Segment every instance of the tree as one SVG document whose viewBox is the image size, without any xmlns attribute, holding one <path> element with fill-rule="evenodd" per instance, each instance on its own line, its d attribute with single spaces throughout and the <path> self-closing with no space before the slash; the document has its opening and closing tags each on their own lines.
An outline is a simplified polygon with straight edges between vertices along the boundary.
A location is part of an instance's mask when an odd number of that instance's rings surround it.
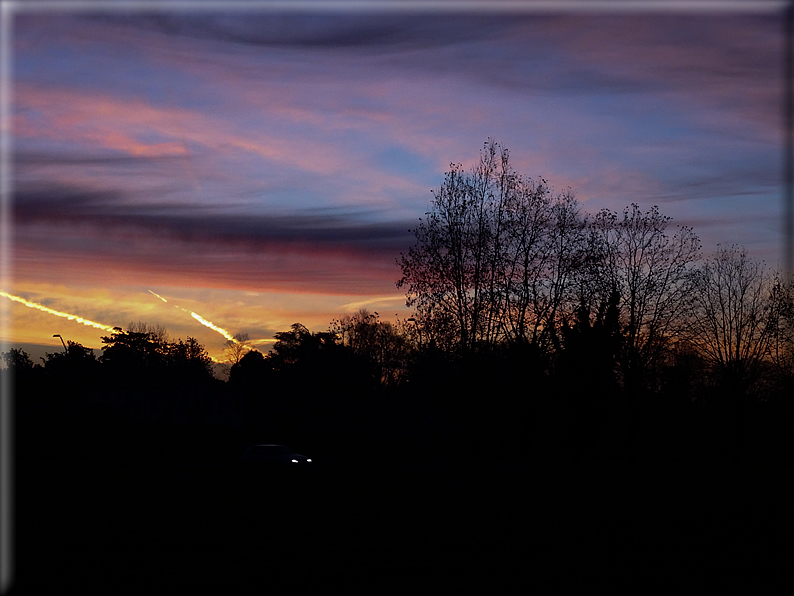
<svg viewBox="0 0 794 596">
<path fill-rule="evenodd" d="M 617 366 L 622 340 L 619 318 L 619 295 L 615 291 L 607 301 L 600 304 L 594 320 L 591 324 L 591 306 L 583 301 L 580 305 L 575 322 L 571 326 L 564 320 L 560 334 L 563 348 L 555 361 L 555 372 L 563 408 L 569 425 L 568 440 L 575 461 L 581 461 L 587 452 L 593 453 L 600 447 L 599 432 L 606 422 L 606 415 L 613 402 L 618 384 Z"/>
<path fill-rule="evenodd" d="M 28 353 L 21 349 L 12 348 L 7 352 L 3 352 L 0 356 L 5 363 L 8 369 L 15 372 L 17 374 L 24 374 L 32 372 L 37 366 L 31 359 Z"/>
<path fill-rule="evenodd" d="M 243 356 L 253 349 L 250 342 L 248 333 L 238 333 L 234 335 L 232 340 L 227 340 L 224 345 L 224 361 L 221 366 L 226 374 L 229 375 L 232 367 L 236 364 L 239 363 Z"/>
<path fill-rule="evenodd" d="M 637 392 L 648 380 L 648 374 L 659 360 L 670 340 L 682 331 L 684 316 L 692 294 L 692 273 L 700 251 L 700 242 L 691 227 L 679 226 L 671 238 L 666 232 L 671 218 L 660 214 L 657 206 L 643 213 L 636 203 L 623 210 L 622 216 L 605 209 L 596 215 L 592 224 L 602 254 L 601 277 L 595 281 L 600 288 L 595 292 L 607 297 L 616 291 L 620 298 L 620 318 L 624 333 L 620 362 L 627 388 L 630 393 Z"/>
<path fill-rule="evenodd" d="M 313 333 L 300 323 L 291 324 L 290 331 L 275 333 L 276 342 L 273 347 L 270 355 L 276 369 L 282 369 L 289 366 L 308 362 L 316 358 L 319 352 L 329 352 L 337 346 L 337 337 L 332 333 Z"/>
<path fill-rule="evenodd" d="M 13 348 L 6 352 L 2 352 L 0 356 L 6 365 L 6 369 L 0 372 L 3 375 L 10 379 L 17 391 L 23 390 L 28 390 L 32 385 L 37 383 L 42 377 L 42 366 L 34 363 L 31 359 L 28 353 L 21 349 Z"/>
<path fill-rule="evenodd" d="M 544 353 L 559 347 L 557 331 L 561 323 L 576 315 L 577 308 L 573 283 L 587 259 L 586 222 L 571 191 L 552 196 L 545 180 L 541 178 L 539 184 L 527 179 L 521 183 L 519 192 L 508 204 L 508 266 L 505 271 L 504 295 L 506 300 L 506 337 L 514 342 L 535 344 Z"/>
<path fill-rule="evenodd" d="M 115 332 L 107 336 L 102 336 L 103 348 L 102 363 L 114 374 L 125 375 L 131 381 L 137 381 L 129 375 L 145 373 L 149 376 L 163 373 L 166 365 L 166 357 L 169 351 L 167 337 L 164 329 L 160 327 L 150 327 L 143 323 L 134 324 L 130 323 L 126 332 L 119 328 L 115 328 Z"/>
<path fill-rule="evenodd" d="M 487 304 L 485 295 L 487 231 L 482 217 L 486 207 L 482 202 L 482 197 L 473 196 L 471 183 L 459 165 L 452 164 L 440 189 L 434 195 L 432 210 L 414 231 L 418 245 L 409 249 L 408 255 L 402 255 L 402 275 L 396 286 L 408 288 L 406 305 L 415 307 L 417 319 L 428 326 L 428 331 L 437 335 L 453 335 L 459 348 L 465 351 L 471 349 L 482 329 L 483 306 Z M 435 330 L 440 318 L 434 314 L 439 311 L 449 315 L 442 320 L 452 328 L 448 330 Z"/>
<path fill-rule="evenodd" d="M 780 320 L 778 328 L 773 338 L 771 350 L 772 359 L 779 373 L 788 380 L 790 386 L 794 378 L 794 277 L 785 282 L 776 277 L 772 287 L 773 298 L 780 307 Z"/>
<path fill-rule="evenodd" d="M 240 358 L 241 359 L 230 367 L 229 380 L 230 385 L 245 391 L 250 391 L 260 389 L 268 384 L 272 371 L 272 362 L 260 352 L 255 349 L 250 349 Z"/>
<path fill-rule="evenodd" d="M 79 395 L 97 387 L 99 383 L 100 364 L 95 355 L 93 350 L 71 340 L 66 340 L 66 351 L 59 350 L 53 353 L 45 353 L 44 370 L 49 381 L 56 385 L 59 394 Z"/>
<path fill-rule="evenodd" d="M 357 355 L 364 358 L 374 365 L 377 370 L 378 379 L 384 385 L 395 385 L 404 375 L 408 359 L 409 347 L 407 341 L 391 323 L 380 321 L 378 312 L 370 313 L 365 309 L 361 309 L 358 313 L 351 315 L 345 315 L 332 322 L 330 331 L 339 338 L 341 345 L 349 348 Z"/>
<path fill-rule="evenodd" d="M 48 372 L 71 367 L 73 369 L 79 368 L 85 370 L 92 369 L 97 362 L 93 349 L 85 347 L 77 342 L 67 340 L 66 345 L 66 350 L 52 353 L 45 353 L 44 367 Z"/>
<path fill-rule="evenodd" d="M 767 270 L 764 264 L 751 259 L 744 248 L 733 245 L 721 248 L 707 259 L 697 273 L 694 297 L 694 308 L 690 317 L 690 340 L 704 356 L 717 374 L 723 386 L 737 398 L 742 399 L 760 373 L 762 364 L 779 344 L 787 303 L 787 295 L 778 275 Z"/>
<path fill-rule="evenodd" d="M 441 186 L 434 194 L 430 210 L 413 232 L 417 242 L 398 260 L 403 274 L 396 286 L 406 289 L 406 305 L 415 309 L 415 318 L 427 341 L 444 348 L 468 353 L 482 347 L 491 348 L 503 340 L 549 344 L 563 305 L 569 297 L 573 273 L 582 259 L 585 233 L 576 202 L 570 192 L 553 195 L 544 179 L 534 180 L 514 172 L 507 149 L 490 139 L 481 151 L 479 163 L 467 174 L 460 164 L 452 164 Z"/>
<path fill-rule="evenodd" d="M 189 337 L 184 341 L 180 339 L 167 344 L 167 366 L 169 374 L 169 380 L 180 384 L 205 382 L 213 378 L 212 361 L 204 346 L 194 338 Z"/>
</svg>

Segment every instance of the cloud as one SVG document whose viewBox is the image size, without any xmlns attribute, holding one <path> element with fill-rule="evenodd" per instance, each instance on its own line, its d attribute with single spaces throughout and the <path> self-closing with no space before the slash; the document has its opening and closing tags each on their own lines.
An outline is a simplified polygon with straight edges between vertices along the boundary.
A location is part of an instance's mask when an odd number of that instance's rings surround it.
<svg viewBox="0 0 794 596">
<path fill-rule="evenodd" d="M 259 129 L 254 131 L 237 121 L 226 111 L 224 116 L 178 107 L 153 104 L 142 97 L 115 97 L 110 89 L 101 93 L 63 86 L 56 88 L 20 83 L 15 86 L 15 98 L 19 113 L 14 121 L 15 135 L 23 144 L 26 139 L 47 139 L 90 147 L 95 152 L 99 149 L 121 152 L 129 156 L 152 157 L 165 157 L 188 154 L 187 145 L 194 144 L 206 150 L 230 148 L 278 163 L 295 167 L 314 174 L 332 174 L 344 169 L 344 160 L 320 147 L 311 147 L 291 139 Z M 34 112 L 35 118 L 27 115 Z"/>
<path fill-rule="evenodd" d="M 13 160 L 15 168 L 24 168 L 32 166 L 74 166 L 79 167 L 97 165 L 125 165 L 132 164 L 150 167 L 155 164 L 161 163 L 165 160 L 178 160 L 182 156 L 161 156 L 120 154 L 106 155 L 98 155 L 37 151 L 23 151 L 13 153 Z"/>
<path fill-rule="evenodd" d="M 387 204 L 412 195 L 427 201 L 426 183 L 373 164 L 372 156 L 388 151 L 387 140 L 413 152 L 427 163 L 423 178 L 471 151 L 486 135 L 507 131 L 518 140 L 509 144 L 515 155 L 542 155 L 538 143 L 552 143 L 543 174 L 597 181 L 605 156 L 584 164 L 582 153 L 604 145 L 623 169 L 663 171 L 668 187 L 679 181 L 660 160 L 676 160 L 675 151 L 643 161 L 627 153 L 639 142 L 660 143 L 659 132 L 678 131 L 677 145 L 684 148 L 701 132 L 722 137 L 720 151 L 728 151 L 737 132 L 759 143 L 779 144 L 780 28 L 775 18 L 640 16 L 582 17 L 453 17 L 448 20 L 427 15 L 326 15 L 223 14 L 110 17 L 97 20 L 73 19 L 59 30 L 64 39 L 80 38 L 84 48 L 92 39 L 128 45 L 158 77 L 155 89 L 173 79 L 181 101 L 197 96 L 205 103 L 204 109 L 162 105 L 141 97 L 114 96 L 110 84 L 100 92 L 41 87 L 37 95 L 22 84 L 19 101 L 60 118 L 27 123 L 34 139 L 60 133 L 65 140 L 97 144 L 132 155 L 176 155 L 187 145 L 200 175 L 222 177 L 221 156 L 236 189 L 267 179 L 268 188 L 285 187 L 299 178 L 315 202 L 348 197 Z M 345 54 L 315 51 L 316 47 L 358 48 Z M 610 130 L 598 122 L 614 116 L 621 127 Z M 591 167 L 589 176 L 574 176 L 570 169 Z M 715 148 L 704 143 L 698 150 L 705 156 Z M 141 131 L 164 137 L 153 143 Z M 369 44 L 389 51 L 360 51 Z M 514 102 L 497 99 L 503 89 Z M 579 188 L 590 196 L 597 189 Z M 161 39 L 151 45 L 149 35 Z"/>
<path fill-rule="evenodd" d="M 106 183 L 109 176 L 129 190 L 143 187 L 158 194 L 163 201 L 175 199 L 162 191 L 166 186 L 198 203 L 212 200 L 212 195 L 223 195 L 227 201 L 244 200 L 258 194 L 257 202 L 323 204 L 353 201 L 386 206 L 413 195 L 426 199 L 435 161 L 429 158 L 439 136 L 427 130 L 432 114 L 422 115 L 410 93 L 401 94 L 408 112 L 388 101 L 366 116 L 349 113 L 356 101 L 338 84 L 320 90 L 324 101 L 292 102 L 292 92 L 258 88 L 236 78 L 225 83 L 223 78 L 216 81 L 216 89 L 237 88 L 235 95 L 219 95 L 206 112 L 158 104 L 140 96 L 116 97 L 111 89 L 100 92 L 60 86 L 53 88 L 25 83 L 18 85 L 17 116 L 15 120 L 16 175 L 24 180 L 58 179 L 85 183 L 92 179 Z M 420 168 L 414 175 L 377 159 L 377 154 L 392 147 L 409 148 Z"/>
<path fill-rule="evenodd" d="M 684 213 L 697 199 L 774 193 L 778 161 L 781 27 L 774 17 L 503 17 L 366 16 L 174 15 L 155 17 L 21 17 L 14 37 L 20 49 L 15 112 L 18 241 L 25 268 L 44 254 L 51 270 L 68 255 L 93 271 L 88 255 L 108 263 L 108 275 L 152 270 L 197 284 L 203 266 L 212 284 L 233 283 L 256 291 L 267 284 L 338 291 L 349 274 L 353 286 L 387 296 L 395 257 L 411 243 L 406 231 L 423 211 L 450 161 L 472 163 L 486 135 L 505 142 L 523 173 L 545 175 L 557 189 L 569 185 L 592 206 L 619 208 L 631 201 L 666 203 Z"/>
<path fill-rule="evenodd" d="M 348 303 L 340 306 L 340 310 L 347 312 L 356 311 L 360 309 L 380 304 L 389 305 L 393 305 L 398 304 L 398 308 L 403 308 L 405 300 L 405 294 L 400 295 L 394 295 L 370 298 L 365 300 Z"/>
<path fill-rule="evenodd" d="M 675 102 L 680 109 L 686 108 L 701 115 L 709 114 L 743 120 L 763 128 L 755 132 L 768 138 L 780 130 L 780 103 L 782 91 L 782 62 L 784 54 L 783 28 L 779 16 L 759 16 L 710 14 L 696 18 L 680 15 L 576 17 L 547 21 L 544 30 L 538 30 L 538 43 L 551 43 L 559 50 L 561 73 L 588 73 L 581 90 L 586 93 L 631 90 Z"/>
<path fill-rule="evenodd" d="M 293 213 L 271 214 L 226 214 L 223 204 L 208 206 L 136 203 L 128 199 L 135 196 L 116 190 L 99 190 L 75 187 L 44 186 L 37 188 L 23 188 L 15 190 L 13 211 L 16 224 L 22 226 L 43 223 L 61 225 L 65 232 L 70 225 L 93 226 L 104 235 L 112 234 L 114 229 L 157 230 L 158 237 L 180 241 L 241 246 L 251 249 L 301 245 L 337 247 L 346 250 L 359 249 L 379 253 L 393 250 L 403 244 L 407 237 L 407 230 L 413 222 L 373 221 L 373 213 L 360 210 L 340 208 L 306 209 Z"/>
<path fill-rule="evenodd" d="M 17 270 L 24 275 L 91 277 L 117 281 L 125 277 L 139 279 L 142 284 L 153 277 L 179 279 L 189 285 L 227 286 L 256 291 L 275 288 L 307 292 L 360 294 L 388 292 L 398 275 L 395 259 L 413 242 L 408 229 L 414 222 L 377 221 L 372 213 L 351 209 L 306 210 L 279 214 L 227 214 L 218 209 L 160 205 L 148 206 L 135 203 L 123 192 L 71 187 L 18 188 L 14 202 L 15 244 L 14 257 Z"/>
<path fill-rule="evenodd" d="M 267 11 L 241 13 L 228 12 L 215 14 L 160 13 L 153 15 L 140 14 L 123 16 L 119 14 L 84 17 L 79 20 L 94 24 L 101 23 L 134 31 L 145 30 L 167 35 L 253 46 L 314 48 L 324 50 L 360 50 L 403 51 L 458 44 L 478 39 L 498 36 L 515 22 L 516 16 L 482 15 L 471 16 L 442 14 L 432 15 L 345 13 L 290 14 Z"/>
</svg>

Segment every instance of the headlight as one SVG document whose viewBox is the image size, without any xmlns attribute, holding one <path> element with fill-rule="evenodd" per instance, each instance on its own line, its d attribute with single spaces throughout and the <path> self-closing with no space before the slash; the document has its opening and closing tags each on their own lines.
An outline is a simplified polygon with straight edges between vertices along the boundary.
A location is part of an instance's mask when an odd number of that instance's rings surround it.
<svg viewBox="0 0 794 596">
<path fill-rule="evenodd" d="M 313 461 L 309 458 L 306 459 L 307 463 L 311 463 Z"/>
<path fill-rule="evenodd" d="M 297 459 L 292 459 L 291 462 L 294 463 L 299 463 Z"/>
</svg>

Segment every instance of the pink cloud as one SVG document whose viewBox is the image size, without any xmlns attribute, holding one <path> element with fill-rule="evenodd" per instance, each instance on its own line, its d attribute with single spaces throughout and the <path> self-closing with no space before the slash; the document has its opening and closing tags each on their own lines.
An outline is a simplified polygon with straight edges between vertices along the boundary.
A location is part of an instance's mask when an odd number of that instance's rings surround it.
<svg viewBox="0 0 794 596">
<path fill-rule="evenodd" d="M 330 175 L 345 169 L 346 162 L 337 152 L 264 131 L 239 130 L 239 125 L 232 120 L 182 108 L 170 108 L 154 106 L 139 98 L 119 98 L 108 92 L 101 93 L 73 88 L 49 88 L 20 83 L 15 90 L 15 110 L 36 110 L 40 116 L 35 121 L 29 117 L 18 118 L 15 123 L 17 136 L 21 138 L 46 138 L 123 151 L 131 155 L 155 155 L 184 153 L 185 142 L 191 142 L 212 150 L 232 148 L 256 155 L 279 164 L 289 165 L 315 174 Z M 167 141 L 147 142 L 141 137 L 153 135 L 172 139 Z"/>
</svg>

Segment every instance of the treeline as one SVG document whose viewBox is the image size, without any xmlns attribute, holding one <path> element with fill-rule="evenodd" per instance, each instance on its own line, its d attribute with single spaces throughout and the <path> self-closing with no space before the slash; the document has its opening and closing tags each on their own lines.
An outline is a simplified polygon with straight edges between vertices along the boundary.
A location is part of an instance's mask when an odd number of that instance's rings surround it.
<svg viewBox="0 0 794 596">
<path fill-rule="evenodd" d="M 490 404 L 471 409 L 483 413 L 501 410 L 515 412 L 522 421 L 553 419 L 568 430 L 568 445 L 581 454 L 618 436 L 624 453 L 637 452 L 653 436 L 688 435 L 690 453 L 701 438 L 738 457 L 755 440 L 747 439 L 759 413 L 766 428 L 777 413 L 788 412 L 794 390 L 794 284 L 781 273 L 751 258 L 740 245 L 721 246 L 704 257 L 695 230 L 684 225 L 671 229 L 671 219 L 654 207 L 644 212 L 634 203 L 619 213 L 604 209 L 594 214 L 584 212 L 570 191 L 554 193 L 543 178 L 533 179 L 513 170 L 508 150 L 489 139 L 481 152 L 479 163 L 469 171 L 454 163 L 414 232 L 415 244 L 397 260 L 403 271 L 397 285 L 405 290 L 420 351 L 434 351 L 460 368 L 454 377 L 490 396 Z M 704 417 L 725 436 L 706 439 L 681 428 Z M 669 453 L 679 448 L 671 443 L 659 450 Z"/>
<path fill-rule="evenodd" d="M 19 453 L 53 453 L 85 456 L 182 457 L 234 457 L 250 442 L 286 443 L 335 460 L 461 461 L 497 457 L 504 460 L 582 461 L 588 459 L 657 458 L 694 459 L 779 458 L 790 452 L 791 376 L 774 374 L 773 363 L 747 399 L 736 401 L 732 388 L 714 380 L 707 359 L 694 350 L 675 352 L 656 369 L 657 388 L 631 394 L 625 388 L 616 365 L 622 335 L 613 321 L 618 314 L 614 304 L 593 325 L 577 324 L 562 330 L 561 347 L 552 360 L 537 345 L 505 342 L 468 353 L 446 351 L 422 337 L 417 320 L 391 324 L 364 310 L 334 321 L 327 332 L 312 332 L 299 323 L 276 335 L 277 341 L 269 355 L 248 347 L 244 339 L 233 344 L 238 357 L 225 383 L 211 376 L 211 360 L 195 339 L 168 341 L 164 330 L 139 324 L 104 338 L 103 355 L 96 359 L 92 350 L 72 342 L 37 365 L 20 349 L 2 354 L 16 380 Z M 173 397 L 242 402 L 240 425 L 205 418 L 189 424 L 173 419 L 148 420 L 130 417 L 129 404 L 138 401 L 173 403 Z"/>
<path fill-rule="evenodd" d="M 19 391 L 51 392 L 58 395 L 83 395 L 112 389 L 124 392 L 146 390 L 173 390 L 179 388 L 192 388 L 217 382 L 213 373 L 213 363 L 205 348 L 194 338 L 170 340 L 164 327 L 131 322 L 126 331 L 116 327 L 111 335 L 100 338 L 103 344 L 101 357 L 97 357 L 94 350 L 72 341 L 66 341 L 64 349 L 45 354 L 41 364 L 34 363 L 25 351 L 13 348 L 1 355 Z"/>
<path fill-rule="evenodd" d="M 46 354 L 39 365 L 25 351 L 15 348 L 1 355 L 7 367 L 0 374 L 11 376 L 14 385 L 18 444 L 22 455 L 40 456 L 44 454 L 165 458 L 176 456 L 197 457 L 233 457 L 249 444 L 262 441 L 285 443 L 332 457 L 363 442 L 377 441 L 385 415 L 382 387 L 394 385 L 394 371 L 387 371 L 359 337 L 354 349 L 349 343 L 356 324 L 343 323 L 348 332 L 344 339 L 334 332 L 313 333 L 298 323 L 276 336 L 277 341 L 268 355 L 251 348 L 243 334 L 228 343 L 227 354 L 231 363 L 228 382 L 214 377 L 214 364 L 203 345 L 193 338 L 171 340 L 163 327 L 131 322 L 126 331 L 119 328 L 103 339 L 100 357 L 91 349 L 70 340 L 63 349 Z M 205 414 L 185 417 L 185 410 L 226 410 L 225 401 L 241 413 L 236 421 L 208 418 Z M 390 327 L 366 316 L 366 324 L 377 330 Z M 386 449 L 380 440 L 379 454 Z"/>
<path fill-rule="evenodd" d="M 634 203 L 619 214 L 605 209 L 595 214 L 584 213 L 570 192 L 553 193 L 543 178 L 535 180 L 513 171 L 508 151 L 490 140 L 482 150 L 479 164 L 468 173 L 455 163 L 435 194 L 430 210 L 413 231 L 417 242 L 399 260 L 403 275 L 396 285 L 405 289 L 422 341 L 459 355 L 487 352 L 501 346 L 529 346 L 544 358 L 544 367 L 552 371 L 564 354 L 587 349 L 599 352 L 602 368 L 612 368 L 619 385 L 631 392 L 659 389 L 661 371 L 684 352 L 702 360 L 710 380 L 745 394 L 752 391 L 757 380 L 772 373 L 790 376 L 794 367 L 794 328 L 792 281 L 750 258 L 744 249 L 733 244 L 703 258 L 698 236 L 686 225 L 670 229 L 671 219 L 654 207 L 645 213 Z"/>
<path fill-rule="evenodd" d="M 412 317 L 390 323 L 365 310 L 333 320 L 326 332 L 312 332 L 299 323 L 275 336 L 276 342 L 268 355 L 253 349 L 244 334 L 226 344 L 228 382 L 216 380 L 207 350 L 194 339 L 170 341 L 164 329 L 140 323 L 102 338 L 102 355 L 72 342 L 37 365 L 20 349 L 3 354 L 10 373 L 16 376 L 18 405 L 38 394 L 40 403 L 75 403 L 85 396 L 160 394 L 206 395 L 244 401 L 244 430 L 223 436 L 230 453 L 250 442 L 279 442 L 341 457 L 368 452 L 379 458 L 482 458 L 495 448 L 507 459 L 668 458 L 783 457 L 792 450 L 788 430 L 794 393 L 794 287 L 790 279 L 750 257 L 742 247 L 728 245 L 705 257 L 691 227 L 670 228 L 671 220 L 654 207 L 644 212 L 635 204 L 618 213 L 602 210 L 594 215 L 584 212 L 570 192 L 554 193 L 543 179 L 534 180 L 513 171 L 508 151 L 491 140 L 485 144 L 479 164 L 468 173 L 454 163 L 414 233 L 416 243 L 398 259 L 402 274 L 396 285 L 405 290 Z M 170 428 L 161 433 L 184 437 Z"/>
</svg>

